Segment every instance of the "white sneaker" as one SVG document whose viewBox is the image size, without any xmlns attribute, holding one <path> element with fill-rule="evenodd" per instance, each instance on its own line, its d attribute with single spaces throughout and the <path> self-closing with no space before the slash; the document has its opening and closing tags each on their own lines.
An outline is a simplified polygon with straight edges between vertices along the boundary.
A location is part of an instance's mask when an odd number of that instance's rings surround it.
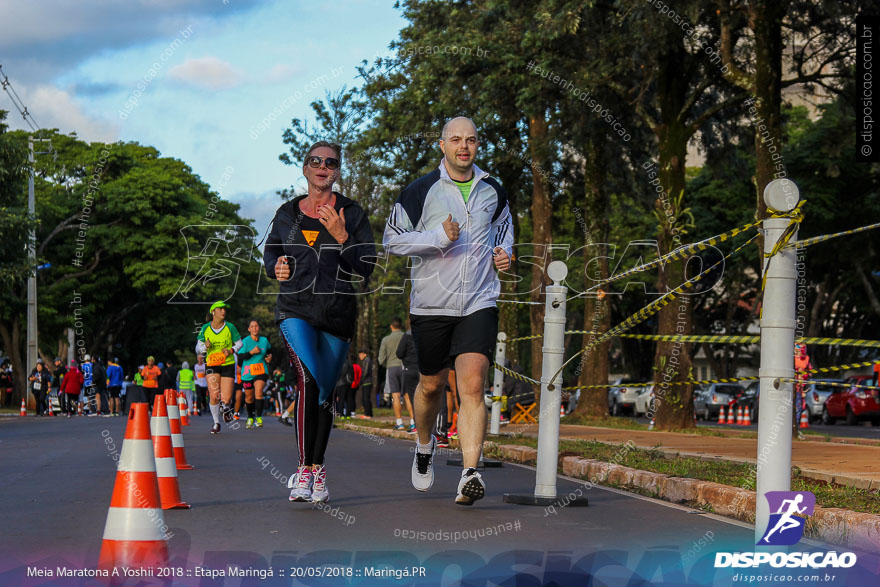
<svg viewBox="0 0 880 587">
<path fill-rule="evenodd" d="M 418 451 L 421 446 L 417 441 L 412 467 L 411 477 L 414 488 L 424 492 L 429 490 L 433 484 L 434 479 L 433 464 L 433 457 L 436 445 L 435 439 L 432 434 L 430 448 L 430 453 L 422 453 Z"/>
<path fill-rule="evenodd" d="M 471 505 L 476 501 L 484 497 L 485 493 L 485 486 L 480 475 L 475 468 L 468 468 L 463 473 L 458 486 L 458 492 L 454 502 L 460 505 Z"/>
<path fill-rule="evenodd" d="M 301 466 L 296 474 L 289 479 L 288 485 L 292 490 L 289 497 L 289 501 L 310 501 L 312 492 L 312 479 L 311 468 L 308 466 Z"/>
<path fill-rule="evenodd" d="M 329 492 L 326 486 L 326 470 L 324 466 L 320 464 L 312 473 L 314 479 L 312 488 L 311 499 L 312 502 L 325 502 L 329 501 Z"/>
</svg>

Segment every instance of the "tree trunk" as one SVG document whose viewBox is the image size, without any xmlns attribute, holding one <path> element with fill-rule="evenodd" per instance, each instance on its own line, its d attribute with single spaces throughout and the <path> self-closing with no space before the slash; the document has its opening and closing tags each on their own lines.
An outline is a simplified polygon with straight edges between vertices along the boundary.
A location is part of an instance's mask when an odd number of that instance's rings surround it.
<svg viewBox="0 0 880 587">
<path fill-rule="evenodd" d="M 789 2 L 777 0 L 756 0 L 749 3 L 749 25 L 754 34 L 755 50 L 755 106 L 757 113 L 753 121 L 755 128 L 756 174 L 756 220 L 764 219 L 769 215 L 763 199 L 763 192 L 766 185 L 775 178 L 787 177 L 782 153 L 781 91 L 782 61 L 782 41 L 781 24 Z"/>
<path fill-rule="evenodd" d="M 659 155 L 658 170 L 661 184 L 665 190 L 655 203 L 662 219 L 659 228 L 659 247 L 662 256 L 681 244 L 676 225 L 678 210 L 675 201 L 685 188 L 685 164 L 688 135 L 686 129 L 677 121 L 678 103 L 684 97 L 678 93 L 679 89 L 673 81 L 666 92 L 661 92 L 661 110 L 664 115 L 664 123 L 658 130 Z M 654 363 L 655 401 L 656 428 L 661 429 L 677 429 L 694 427 L 692 398 L 693 390 L 692 385 L 668 385 L 689 379 L 692 368 L 691 353 L 691 344 L 661 341 L 657 343 Z M 689 296 L 679 295 L 675 301 L 661 308 L 657 315 L 659 335 L 692 334 L 693 303 Z M 681 285 L 685 280 L 685 263 L 678 261 L 661 266 L 658 272 L 658 291 L 665 292 Z M 676 68 L 671 59 L 669 73 L 673 74 Z M 667 215 L 670 207 L 674 215 Z"/>
<path fill-rule="evenodd" d="M 586 155 L 585 178 L 586 207 L 582 227 L 586 246 L 584 255 L 586 272 L 585 289 L 591 287 L 594 281 L 600 281 L 609 278 L 609 268 L 607 253 L 607 245 L 610 233 L 609 216 L 609 197 L 606 187 L 606 169 L 601 147 L 592 147 Z M 582 356 L 578 385 L 608 385 L 610 341 L 606 341 Z M 606 332 L 611 326 L 610 304 L 608 299 L 597 295 L 585 298 L 583 330 L 596 333 Z M 588 388 L 582 390 L 575 414 L 602 417 L 608 414 L 607 388 Z M 588 346 L 599 334 L 584 334 L 582 346 Z M 594 257 L 599 257 L 595 262 L 589 263 Z"/>
<path fill-rule="evenodd" d="M 4 347 L 12 366 L 14 376 L 13 379 L 13 405 L 18 404 L 25 395 L 27 384 L 27 376 L 24 359 L 24 349 L 22 348 L 21 331 L 21 322 L 19 317 L 14 317 L 10 323 L 6 323 L 0 322 L 0 337 L 2 337 Z M 31 409 L 32 398 L 29 398 L 28 404 L 28 408 Z"/>
<path fill-rule="evenodd" d="M 534 263 L 532 270 L 530 300 L 540 304 L 530 306 L 530 325 L 532 334 L 543 334 L 544 306 L 544 292 L 546 265 L 549 260 L 547 252 L 552 241 L 551 226 L 552 209 L 548 184 L 542 172 L 545 167 L 547 148 L 547 135 L 548 127 L 543 108 L 539 108 L 537 114 L 529 117 L 529 144 L 533 185 L 532 202 L 531 206 L 533 234 L 532 241 L 535 247 L 534 256 L 543 256 L 543 261 Z M 531 340 L 531 376 L 540 380 L 543 357 L 543 340 L 539 338 Z M 540 401 L 540 388 L 536 386 L 536 398 Z"/>
</svg>

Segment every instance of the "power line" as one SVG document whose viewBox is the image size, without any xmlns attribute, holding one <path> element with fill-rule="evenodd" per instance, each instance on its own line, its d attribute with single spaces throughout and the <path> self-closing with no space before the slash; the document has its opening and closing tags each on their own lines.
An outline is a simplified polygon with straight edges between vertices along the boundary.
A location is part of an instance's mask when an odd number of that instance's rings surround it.
<svg viewBox="0 0 880 587">
<path fill-rule="evenodd" d="M 7 93 L 24 120 L 33 132 L 42 132 L 41 128 L 18 95 L 8 78 L 2 69 L 2 65 L 0 65 L 0 84 Z"/>
</svg>

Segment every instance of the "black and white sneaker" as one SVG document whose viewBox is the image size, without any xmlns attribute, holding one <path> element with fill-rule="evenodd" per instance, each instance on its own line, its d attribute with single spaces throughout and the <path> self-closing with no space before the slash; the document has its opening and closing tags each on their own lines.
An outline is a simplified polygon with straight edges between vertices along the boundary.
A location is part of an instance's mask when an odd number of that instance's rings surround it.
<svg viewBox="0 0 880 587">
<path fill-rule="evenodd" d="M 433 464 L 433 457 L 436 445 L 435 439 L 432 434 L 430 448 L 430 452 L 424 453 L 419 450 L 426 448 L 417 441 L 412 468 L 411 477 L 414 488 L 424 492 L 429 490 L 433 484 L 434 479 Z"/>
<path fill-rule="evenodd" d="M 485 496 L 485 486 L 480 475 L 475 468 L 468 468 L 463 473 L 458 486 L 458 492 L 455 499 L 455 503 L 468 506 Z"/>
<path fill-rule="evenodd" d="M 211 429 L 211 434 L 217 434 L 220 432 L 221 428 L 220 424 L 218 423 L 213 424 L 213 425 Z"/>
<path fill-rule="evenodd" d="M 224 402 L 220 402 L 220 409 L 224 422 L 228 423 L 232 421 L 234 416 L 231 406 L 227 406 Z"/>
</svg>

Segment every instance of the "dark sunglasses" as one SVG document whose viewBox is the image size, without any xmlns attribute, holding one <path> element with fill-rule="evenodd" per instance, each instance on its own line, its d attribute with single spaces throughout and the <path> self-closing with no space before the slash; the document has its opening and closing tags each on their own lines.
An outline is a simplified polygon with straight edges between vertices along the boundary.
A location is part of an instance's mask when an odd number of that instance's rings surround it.
<svg viewBox="0 0 880 587">
<path fill-rule="evenodd" d="M 309 156 L 306 161 L 310 167 L 315 168 L 319 168 L 322 162 L 326 165 L 327 169 L 334 170 L 338 169 L 340 167 L 340 163 L 339 159 L 335 158 L 329 157 L 324 158 L 316 156 Z"/>
</svg>

